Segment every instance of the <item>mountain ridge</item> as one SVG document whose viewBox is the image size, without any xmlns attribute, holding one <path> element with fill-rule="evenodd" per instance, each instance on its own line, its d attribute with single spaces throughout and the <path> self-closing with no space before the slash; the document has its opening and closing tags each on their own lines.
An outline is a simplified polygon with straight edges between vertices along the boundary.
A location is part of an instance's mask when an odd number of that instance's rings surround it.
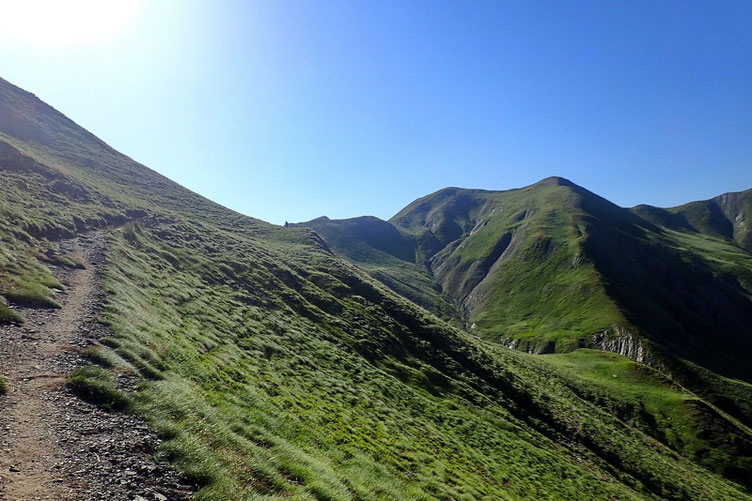
<svg viewBox="0 0 752 501">
<path fill-rule="evenodd" d="M 13 116 L 32 132 L 23 139 L 8 133 L 19 131 L 0 119 L 0 202 L 0 324 L 23 324 L 25 308 L 57 314 L 65 276 L 58 271 L 77 264 L 64 250 L 71 235 L 85 242 L 93 229 L 101 231 L 99 325 L 107 332 L 83 348 L 88 363 L 70 375 L 71 388 L 104 406 L 123 408 L 145 419 L 162 440 L 156 452 L 196 488 L 198 499 L 541 499 L 628 499 L 685 498 L 749 499 L 752 441 L 749 432 L 699 395 L 669 383 L 649 367 L 615 355 L 581 350 L 547 359 L 507 349 L 448 324 L 372 277 L 381 271 L 402 284 L 451 321 L 459 304 L 440 295 L 421 269 L 432 245 L 476 216 L 472 197 L 454 213 L 435 214 L 439 236 L 392 230 L 370 219 L 358 223 L 377 224 L 397 245 L 359 245 L 377 233 L 370 231 L 334 245 L 309 228 L 275 226 L 222 208 L 90 139 L 87 132 L 35 110 L 34 100 L 0 80 L 0 110 L 21 110 Z M 432 264 L 456 262 L 468 268 L 460 274 L 440 274 L 448 284 L 460 275 L 473 283 L 472 262 L 498 243 L 495 228 L 515 233 L 525 257 L 550 256 L 567 263 L 581 243 L 563 222 L 583 222 L 555 209 L 559 203 L 577 201 L 560 186 L 544 186 L 534 194 L 541 204 L 528 214 L 527 193 L 491 202 L 504 204 L 502 215 L 474 232 L 483 239 L 435 259 Z M 569 269 L 540 267 L 541 274 L 573 281 L 560 284 L 566 292 L 579 279 L 593 277 L 582 265 Z M 24 386 L 14 379 L 6 383 L 15 400 L 24 398 Z M 411 248 L 419 249 L 412 264 L 387 252 L 406 258 Z M 729 401 L 745 410 L 744 392 Z M 337 249 L 353 251 L 348 260 L 336 256 Z M 0 360 L 14 362 L 2 343 Z M 518 272 L 524 276 L 530 263 L 520 259 Z M 13 433 L 7 447 L 21 454 Z M 0 395 L 0 413 L 9 404 Z M 480 214 L 491 219 L 494 206 Z M 565 230 L 548 238 L 550 228 Z M 54 464 L 37 465 L 54 473 Z"/>
<path fill-rule="evenodd" d="M 657 218 L 643 218 L 646 208 L 625 209 L 561 177 L 551 177 L 521 189 L 498 191 L 449 188 L 421 197 L 397 213 L 389 222 L 413 234 L 416 254 L 427 258 L 414 263 L 450 301 L 458 302 L 462 317 L 453 320 L 470 332 L 513 348 L 537 353 L 564 352 L 583 347 L 611 350 L 652 366 L 681 381 L 685 374 L 685 360 L 724 375 L 749 382 L 752 375 L 739 361 L 751 356 L 752 256 L 736 242 L 737 235 L 687 227 L 680 231 Z M 752 190 L 733 194 L 722 194 L 710 200 L 730 200 L 726 207 L 747 207 L 740 204 Z M 689 203 L 674 210 L 680 214 L 698 203 Z M 749 409 L 736 415 L 750 423 Z M 389 286 L 384 270 L 377 278 Z M 347 252 L 336 246 L 332 249 L 347 258 Z"/>
<path fill-rule="evenodd" d="M 675 208 L 664 209 L 643 205 L 639 205 L 630 209 L 618 206 L 562 177 L 551 176 L 536 183 L 522 188 L 505 190 L 470 189 L 454 187 L 444 188 L 417 199 L 406 206 L 389 219 L 385 221 L 373 216 L 361 216 L 357 218 L 330 220 L 324 216 L 307 222 L 295 224 L 320 229 L 320 223 L 324 221 L 335 225 L 352 224 L 357 225 L 359 221 L 377 221 L 391 224 L 400 229 L 409 230 L 411 226 L 410 217 L 417 217 L 413 213 L 423 214 L 424 220 L 419 222 L 420 226 L 433 228 L 432 232 L 438 235 L 438 243 L 446 247 L 459 239 L 458 235 L 473 233 L 479 229 L 479 225 L 487 222 L 474 220 L 465 213 L 458 217 L 465 222 L 473 222 L 462 228 L 454 222 L 438 221 L 427 221 L 429 208 L 436 211 L 435 204 L 441 208 L 446 198 L 460 196 L 466 204 L 467 198 L 480 194 L 503 194 L 534 189 L 538 187 L 551 185 L 571 188 L 579 195 L 592 198 L 594 202 L 606 208 L 619 220 L 631 222 L 649 230 L 659 232 L 661 226 L 672 228 L 665 220 L 658 216 L 649 217 L 649 214 L 660 210 L 664 211 L 677 210 L 694 204 L 739 198 L 743 199 L 750 194 L 752 190 L 725 193 L 701 202 L 691 202 Z M 437 242 L 433 241 L 426 245 L 428 258 L 425 263 L 430 264 L 430 260 L 438 252 L 434 246 Z M 498 246 L 490 255 L 502 254 L 508 244 Z M 416 242 L 422 236 L 418 230 L 415 244 L 419 251 L 420 244 Z M 695 227 L 684 226 L 684 229 L 690 229 L 698 233 L 703 233 Z M 722 235 L 731 241 L 730 234 Z M 441 225 L 454 225 L 448 229 Z M 330 238 L 334 236 L 331 231 L 327 233 Z M 443 202 L 434 202 L 438 198 Z M 430 275 L 435 270 L 428 270 Z M 451 200 L 456 205 L 457 201 Z"/>
<path fill-rule="evenodd" d="M 705 200 L 690 202 L 675 207 L 661 208 L 645 205 L 639 205 L 631 209 L 647 219 L 653 219 L 664 226 L 679 229 L 689 230 L 699 233 L 725 238 L 733 241 L 746 250 L 752 252 L 752 232 L 750 220 L 752 216 L 752 189 L 735 192 L 727 192 Z"/>
</svg>

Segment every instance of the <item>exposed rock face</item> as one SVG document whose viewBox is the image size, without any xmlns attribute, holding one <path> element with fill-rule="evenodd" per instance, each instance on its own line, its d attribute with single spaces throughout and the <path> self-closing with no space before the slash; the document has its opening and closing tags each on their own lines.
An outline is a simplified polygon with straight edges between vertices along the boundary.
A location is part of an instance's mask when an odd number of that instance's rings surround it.
<svg viewBox="0 0 752 501">
<path fill-rule="evenodd" d="M 651 350 L 650 344 L 641 337 L 625 328 L 620 326 L 613 326 L 602 331 L 592 334 L 590 342 L 580 341 L 578 345 L 568 347 L 567 351 L 578 348 L 591 348 L 616 353 L 635 361 L 650 366 L 671 379 L 670 372 L 661 357 Z M 546 354 L 556 352 L 556 344 L 550 341 L 539 341 L 507 337 L 499 337 L 496 342 L 508 348 L 532 354 Z"/>
<path fill-rule="evenodd" d="M 497 340 L 498 343 L 508 348 L 532 354 L 548 354 L 556 352 L 556 344 L 551 341 L 545 341 L 523 340 L 516 338 L 508 338 L 502 337 Z"/>
<path fill-rule="evenodd" d="M 625 329 L 620 327 L 615 326 L 611 328 L 594 334 L 592 339 L 594 347 L 606 351 L 614 352 L 627 357 L 641 363 L 648 363 L 646 360 L 647 351 L 641 339 Z"/>
<path fill-rule="evenodd" d="M 672 372 L 667 364 L 665 359 L 661 356 L 659 351 L 651 349 L 651 344 L 643 338 L 633 333 L 622 327 L 614 326 L 603 331 L 593 334 L 592 339 L 592 347 L 602 350 L 617 353 L 638 362 L 649 366 L 658 371 L 670 379 L 673 379 Z"/>
</svg>

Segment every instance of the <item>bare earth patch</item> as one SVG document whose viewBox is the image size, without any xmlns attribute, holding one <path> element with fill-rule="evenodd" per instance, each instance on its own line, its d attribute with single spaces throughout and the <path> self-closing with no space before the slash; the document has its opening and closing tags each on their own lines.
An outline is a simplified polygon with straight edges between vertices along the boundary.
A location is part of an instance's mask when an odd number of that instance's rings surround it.
<svg viewBox="0 0 752 501">
<path fill-rule="evenodd" d="M 65 242 L 66 251 L 84 263 L 85 269 L 51 268 L 67 288 L 59 294 L 60 310 L 18 309 L 27 320 L 23 326 L 0 326 L 0 373 L 8 382 L 8 394 L 0 397 L 0 500 L 132 500 L 142 498 L 147 500 L 190 499 L 193 490 L 181 482 L 173 470 L 152 458 L 159 440 L 141 419 L 121 413 L 109 413 L 73 395 L 65 385 L 66 375 L 85 362 L 81 353 L 107 331 L 94 320 L 102 296 L 97 284 L 97 268 L 102 259 L 104 233 L 94 233 Z"/>
</svg>

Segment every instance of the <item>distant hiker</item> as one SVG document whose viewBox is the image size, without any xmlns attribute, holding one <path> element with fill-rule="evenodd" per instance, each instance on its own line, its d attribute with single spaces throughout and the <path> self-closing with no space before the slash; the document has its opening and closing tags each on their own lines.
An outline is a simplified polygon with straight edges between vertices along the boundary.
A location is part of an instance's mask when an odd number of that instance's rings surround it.
<svg viewBox="0 0 752 501">
<path fill-rule="evenodd" d="M 289 227 L 289 223 L 286 221 L 285 220 L 284 227 L 284 228 L 288 228 Z"/>
</svg>

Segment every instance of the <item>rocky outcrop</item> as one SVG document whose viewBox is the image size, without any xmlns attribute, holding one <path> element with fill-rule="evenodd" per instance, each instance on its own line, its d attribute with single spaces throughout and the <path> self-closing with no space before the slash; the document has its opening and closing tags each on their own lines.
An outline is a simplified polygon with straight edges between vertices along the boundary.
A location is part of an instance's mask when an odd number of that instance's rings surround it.
<svg viewBox="0 0 752 501">
<path fill-rule="evenodd" d="M 564 352 L 580 348 L 589 348 L 616 353 L 635 361 L 650 366 L 670 378 L 671 376 L 662 358 L 651 348 L 650 343 L 638 335 L 621 326 L 613 326 L 593 334 L 589 340 L 581 340 L 569 346 L 559 346 L 557 351 L 557 345 L 550 341 L 540 341 L 510 337 L 500 337 L 496 339 L 498 343 L 508 348 L 532 354 L 545 354 L 564 351 Z"/>
<path fill-rule="evenodd" d="M 642 339 L 634 335 L 624 328 L 616 326 L 594 334 L 592 335 L 593 347 L 606 351 L 610 351 L 627 357 L 641 363 L 646 363 L 646 358 L 647 351 Z"/>
<path fill-rule="evenodd" d="M 550 354 L 556 352 L 556 344 L 552 341 L 541 341 L 502 337 L 496 340 L 498 343 L 510 349 L 532 354 Z"/>
<path fill-rule="evenodd" d="M 650 343 L 640 336 L 630 331 L 623 327 L 615 326 L 596 333 L 592 335 L 592 348 L 613 352 L 622 355 L 635 361 L 649 366 L 657 370 L 670 379 L 672 379 L 672 374 L 665 362 L 664 358 L 660 356 L 659 352 L 652 347 Z"/>
</svg>

